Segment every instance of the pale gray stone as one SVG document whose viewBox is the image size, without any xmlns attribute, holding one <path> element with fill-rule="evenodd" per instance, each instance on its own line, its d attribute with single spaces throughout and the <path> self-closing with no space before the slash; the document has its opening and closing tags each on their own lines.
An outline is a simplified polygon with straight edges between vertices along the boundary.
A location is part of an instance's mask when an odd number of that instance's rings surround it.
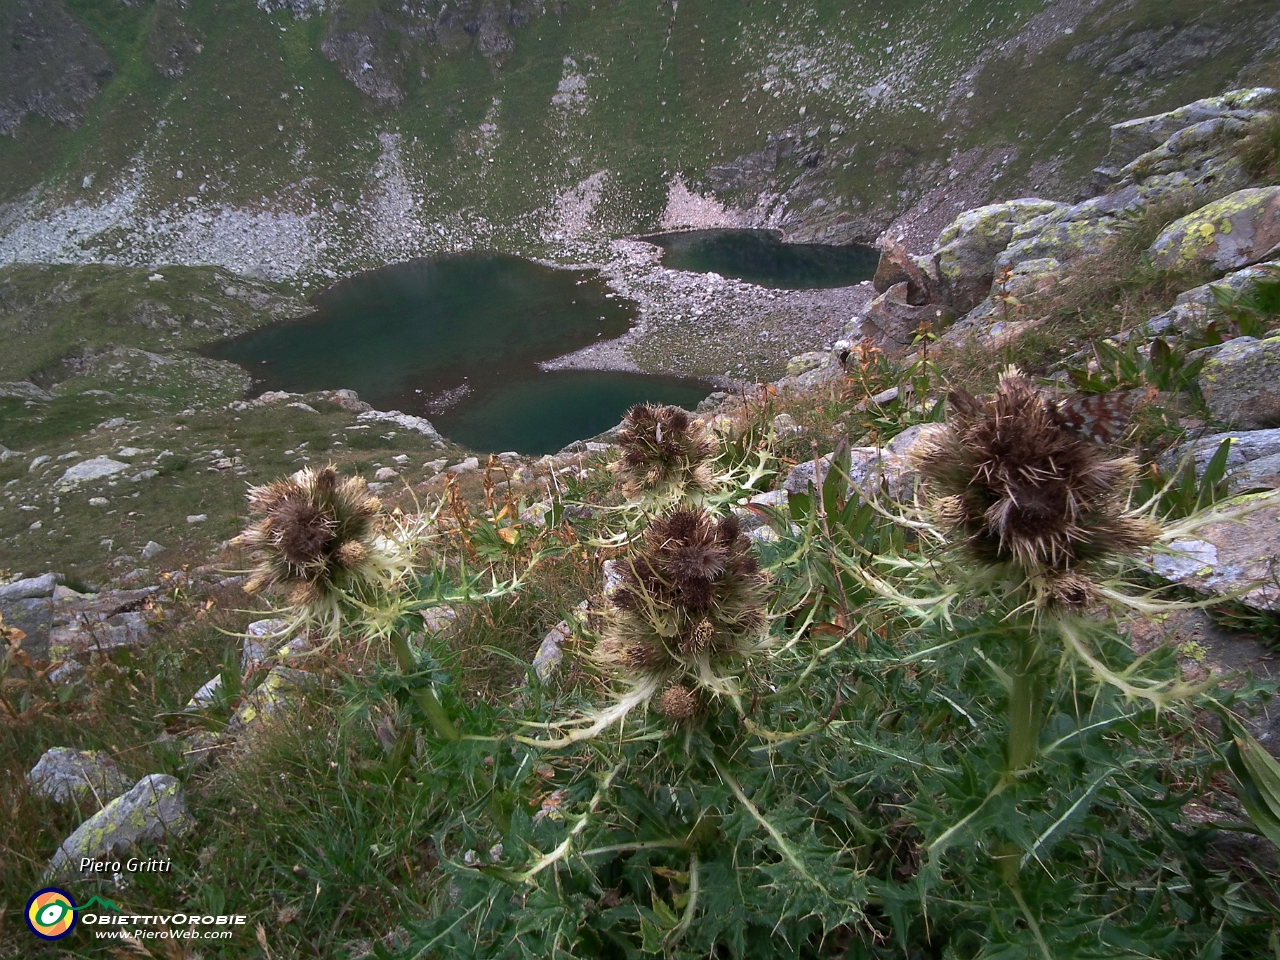
<svg viewBox="0 0 1280 960">
<path fill-rule="evenodd" d="M 182 836 L 195 825 L 187 810 L 182 786 L 176 778 L 162 774 L 152 774 L 143 778 L 131 789 L 84 822 L 74 833 L 63 842 L 49 863 L 45 876 L 53 878 L 76 873 L 82 858 L 101 858 L 126 853 L 140 844 Z"/>
<path fill-rule="evenodd" d="M 1280 426 L 1280 336 L 1260 341 L 1249 337 L 1241 337 L 1223 344 L 1201 369 L 1198 380 L 1207 405 L 1215 418 L 1245 429 L 1266 429 Z"/>
<path fill-rule="evenodd" d="M 148 541 L 141 550 L 141 555 L 146 559 L 151 559 L 163 552 L 165 548 L 155 541 Z"/>
<path fill-rule="evenodd" d="M 214 705 L 223 686 L 223 678 L 220 673 L 201 686 L 190 699 L 183 710 L 193 711 L 206 709 Z"/>
<path fill-rule="evenodd" d="M 783 413 L 778 415 L 773 418 L 772 424 L 775 435 L 778 439 L 783 439 L 798 435 L 803 432 L 803 428 L 797 423 L 791 415 Z"/>
<path fill-rule="evenodd" d="M 1231 431 L 1214 434 L 1184 445 L 1162 457 L 1159 464 L 1166 475 L 1179 469 L 1189 456 L 1193 459 L 1197 476 L 1201 475 L 1224 440 L 1231 440 L 1227 461 L 1227 476 L 1230 492 L 1237 493 L 1258 489 L 1280 487 L 1280 428 L 1266 430 L 1246 431 Z"/>
<path fill-rule="evenodd" d="M 61 574 L 53 573 L 48 573 L 38 577 L 21 579 L 5 585 L 0 585 L 0 602 L 4 602 L 34 598 L 51 597 L 58 584 L 64 579 Z"/>
<path fill-rule="evenodd" d="M 58 488 L 68 489 L 84 482 L 106 478 L 130 469 L 130 465 L 104 456 L 100 456 L 82 462 L 67 469 L 57 483 Z"/>
<path fill-rule="evenodd" d="M 1208 511 L 1191 535 L 1169 545 L 1178 553 L 1171 555 L 1156 554 L 1148 561 L 1152 569 L 1167 579 L 1207 595 L 1229 596 L 1255 609 L 1266 611 L 1280 611 L 1280 492 L 1275 490 L 1220 504 Z"/>
<path fill-rule="evenodd" d="M 95 799 L 99 807 L 104 806 L 130 788 L 131 781 L 119 769 L 111 758 L 103 751 L 84 751 L 61 747 L 48 749 L 27 776 L 34 794 L 62 803 L 77 802 L 90 798 Z"/>
</svg>

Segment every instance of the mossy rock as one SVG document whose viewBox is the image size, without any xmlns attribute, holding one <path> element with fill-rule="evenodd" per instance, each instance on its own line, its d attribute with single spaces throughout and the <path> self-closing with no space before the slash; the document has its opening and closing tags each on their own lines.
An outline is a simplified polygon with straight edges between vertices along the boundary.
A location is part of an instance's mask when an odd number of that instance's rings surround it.
<svg viewBox="0 0 1280 960">
<path fill-rule="evenodd" d="M 1214 418 L 1245 429 L 1265 429 L 1280 426 L 1280 336 L 1260 341 L 1250 337 L 1241 337 L 1224 344 L 1204 366 L 1199 376 L 1200 389 Z"/>
</svg>

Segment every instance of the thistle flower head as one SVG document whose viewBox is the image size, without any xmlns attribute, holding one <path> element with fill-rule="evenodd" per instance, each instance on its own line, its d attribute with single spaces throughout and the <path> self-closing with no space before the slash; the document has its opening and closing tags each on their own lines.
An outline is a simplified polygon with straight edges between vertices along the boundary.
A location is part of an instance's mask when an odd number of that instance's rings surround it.
<svg viewBox="0 0 1280 960">
<path fill-rule="evenodd" d="M 1124 555 L 1151 543 L 1160 533 L 1154 523 L 1125 514 L 1127 497 L 1137 471 L 1132 459 L 1108 459 L 1102 449 L 1077 435 L 1062 421 L 1053 402 L 1013 367 L 1003 374 L 994 397 L 976 398 L 960 390 L 949 395 L 950 423 L 924 435 L 910 454 L 928 485 L 935 518 L 962 538 L 971 555 L 987 564 L 1012 563 L 1027 577 L 1058 585 L 1046 595 L 1070 606 L 1083 602 L 1083 578 L 1063 576 L 1094 559 Z"/>
<path fill-rule="evenodd" d="M 746 537 L 733 516 L 715 520 L 703 509 L 677 508 L 654 520 L 628 556 L 619 562 L 621 584 L 612 592 L 603 635 L 595 650 L 595 659 L 632 684 L 667 688 L 657 704 L 660 713 L 684 720 L 698 712 L 692 706 L 686 714 L 664 698 L 682 696 L 672 690 L 703 689 L 722 694 L 733 689 L 732 674 L 744 657 L 762 647 L 765 624 L 765 582 Z"/>
<path fill-rule="evenodd" d="M 705 432 L 688 412 L 679 407 L 639 404 L 627 410 L 618 437 L 622 455 L 613 468 L 623 481 L 623 492 L 629 499 L 646 498 L 657 500 L 695 498 L 714 486 L 710 462 L 715 449 Z"/>
<path fill-rule="evenodd" d="M 676 683 L 666 688 L 659 696 L 656 704 L 658 711 L 673 721 L 683 721 L 691 719 L 700 711 L 700 697 L 696 690 L 682 684 Z"/>
<path fill-rule="evenodd" d="M 256 566 L 245 589 L 252 593 L 270 589 L 283 594 L 289 603 L 301 607 L 331 607 L 343 593 L 378 579 L 386 567 L 385 549 L 380 549 L 379 531 L 381 506 L 360 477 L 340 479 L 332 466 L 321 469 L 306 468 L 286 478 L 250 489 L 247 496 L 254 521 L 232 542 L 252 550 Z"/>
</svg>

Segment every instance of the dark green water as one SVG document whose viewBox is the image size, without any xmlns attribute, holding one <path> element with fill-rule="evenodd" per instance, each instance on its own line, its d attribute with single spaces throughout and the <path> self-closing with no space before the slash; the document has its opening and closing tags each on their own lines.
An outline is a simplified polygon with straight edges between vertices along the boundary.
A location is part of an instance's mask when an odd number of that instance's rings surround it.
<svg viewBox="0 0 1280 960">
<path fill-rule="evenodd" d="M 665 248 L 661 263 L 668 268 L 700 272 L 711 272 L 765 286 L 789 289 L 808 289 L 850 286 L 873 277 L 880 256 L 874 248 L 860 245 L 786 244 L 773 231 L 732 229 L 692 231 L 648 236 L 644 240 Z"/>
<path fill-rule="evenodd" d="M 608 372 L 539 370 L 537 363 L 626 332 L 636 318 L 631 302 L 607 296 L 608 288 L 595 272 L 557 270 L 521 258 L 496 254 L 466 254 L 394 265 L 357 276 L 317 295 L 314 314 L 302 320 L 267 327 L 210 348 L 208 354 L 242 365 L 260 381 L 259 388 L 295 391 L 350 388 L 376 407 L 427 416 L 448 438 L 477 450 L 514 450 L 525 453 L 553 452 L 576 439 L 592 436 L 616 424 L 627 407 L 642 400 L 692 405 L 712 389 L 700 382 Z M 463 396 L 451 407 L 441 398 L 451 393 Z"/>
<path fill-rule="evenodd" d="M 435 425 L 446 435 L 479 450 L 500 451 L 513 450 L 528 453 L 554 452 L 574 440 L 594 436 L 617 424 L 628 406 L 645 401 L 668 403 L 691 409 L 711 391 L 709 386 L 690 380 L 603 371 L 568 371 L 546 372 L 535 378 L 516 381 L 472 403 L 463 403 L 434 418 Z"/>
</svg>

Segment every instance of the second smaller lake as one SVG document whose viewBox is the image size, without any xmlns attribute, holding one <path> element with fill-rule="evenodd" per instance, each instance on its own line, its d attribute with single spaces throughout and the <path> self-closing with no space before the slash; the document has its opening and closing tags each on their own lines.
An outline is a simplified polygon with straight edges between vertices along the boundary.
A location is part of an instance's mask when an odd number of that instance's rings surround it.
<svg viewBox="0 0 1280 960">
<path fill-rule="evenodd" d="M 764 230 L 718 229 L 651 235 L 642 239 L 664 248 L 662 263 L 668 268 L 706 273 L 711 272 L 765 286 L 789 289 L 811 289 L 850 286 L 873 277 L 879 258 L 876 248 L 860 245 L 792 244 L 782 242 L 776 232 Z"/>
</svg>

